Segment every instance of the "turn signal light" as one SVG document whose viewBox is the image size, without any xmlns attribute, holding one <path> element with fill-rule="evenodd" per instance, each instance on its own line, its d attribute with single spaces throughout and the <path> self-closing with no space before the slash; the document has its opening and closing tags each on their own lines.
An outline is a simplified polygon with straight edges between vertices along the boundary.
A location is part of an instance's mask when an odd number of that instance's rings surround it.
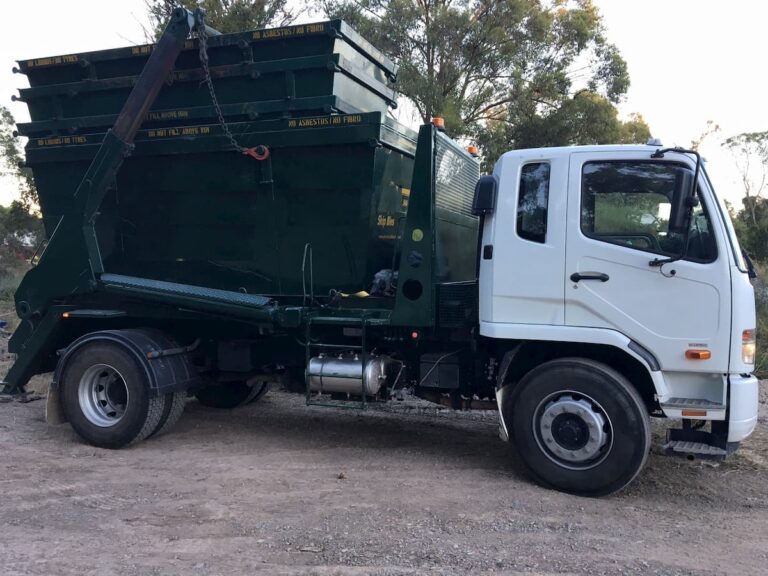
<svg viewBox="0 0 768 576">
<path fill-rule="evenodd" d="M 434 117 L 432 120 L 432 124 L 439 130 L 444 130 L 445 128 L 445 122 L 443 118 L 441 117 Z"/>
<path fill-rule="evenodd" d="M 756 348 L 756 329 L 750 329 L 742 331 L 742 359 L 745 364 L 755 364 Z"/>
<path fill-rule="evenodd" d="M 704 349 L 690 349 L 686 351 L 685 356 L 687 359 L 694 360 L 707 360 L 711 358 L 711 351 Z"/>
</svg>

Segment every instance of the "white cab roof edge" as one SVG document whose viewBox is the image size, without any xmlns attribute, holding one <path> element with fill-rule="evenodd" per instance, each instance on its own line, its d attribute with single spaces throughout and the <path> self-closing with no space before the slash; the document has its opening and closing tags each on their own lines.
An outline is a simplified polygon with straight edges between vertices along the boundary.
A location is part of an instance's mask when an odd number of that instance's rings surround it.
<svg viewBox="0 0 768 576">
<path fill-rule="evenodd" d="M 529 158 L 549 158 L 565 156 L 575 152 L 600 153 L 612 152 L 637 153 L 647 152 L 650 155 L 662 147 L 636 144 L 629 145 L 595 145 L 571 146 L 518 149 L 509 151 L 503 154 L 499 159 L 510 158 L 518 158 L 522 157 Z"/>
</svg>

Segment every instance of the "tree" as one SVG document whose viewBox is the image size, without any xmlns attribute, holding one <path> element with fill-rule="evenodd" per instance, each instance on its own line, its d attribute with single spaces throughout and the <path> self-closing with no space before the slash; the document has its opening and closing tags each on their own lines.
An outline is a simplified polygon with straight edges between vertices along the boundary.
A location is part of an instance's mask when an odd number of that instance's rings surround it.
<svg viewBox="0 0 768 576">
<path fill-rule="evenodd" d="M 477 132 L 475 138 L 484 150 L 484 170 L 492 170 L 493 163 L 503 152 L 512 149 L 569 145 L 646 143 L 651 135 L 649 127 L 640 114 L 633 114 L 625 123 L 620 120 L 615 106 L 606 98 L 596 93 L 584 90 L 564 100 L 559 105 L 545 112 L 532 100 L 521 99 L 509 108 L 504 121 L 489 121 L 484 128 Z"/>
<path fill-rule="evenodd" d="M 708 120 L 706 124 L 705 128 L 699 136 L 699 137 L 691 141 L 690 149 L 698 151 L 700 147 L 706 139 L 720 132 L 720 126 L 712 120 Z"/>
<path fill-rule="evenodd" d="M 652 135 L 650 128 L 640 113 L 632 113 L 627 121 L 621 123 L 619 130 L 619 138 L 616 143 L 625 144 L 646 144 Z"/>
<path fill-rule="evenodd" d="M 741 178 L 745 194 L 743 200 L 744 207 L 747 213 L 752 226 L 758 226 L 759 207 L 765 204 L 766 199 L 763 195 L 768 189 L 768 131 L 764 132 L 758 132 L 742 133 L 726 139 L 723 145 L 732 153 Z"/>
<path fill-rule="evenodd" d="M 521 131 L 514 128 L 526 120 L 525 140 L 534 139 L 531 130 L 544 126 L 553 137 L 595 128 L 581 125 L 576 129 L 574 118 L 606 114 L 627 90 L 629 81 L 626 65 L 616 48 L 605 40 L 599 13 L 589 0 L 389 0 L 320 0 L 327 16 L 344 18 L 399 64 L 398 88 L 414 105 L 425 122 L 436 116 L 444 116 L 448 131 L 455 136 L 485 137 L 485 146 L 489 144 L 489 133 L 518 147 Z M 560 125 L 565 116 L 569 119 L 570 127 Z M 506 133 L 505 125 L 513 126 L 511 133 Z M 584 87 L 583 92 L 576 92 L 574 87 Z"/>
<path fill-rule="evenodd" d="M 162 32 L 174 8 L 181 5 L 190 10 L 195 10 L 199 5 L 206 13 L 206 23 L 223 33 L 236 32 L 273 26 L 281 26 L 289 24 L 295 20 L 301 12 L 296 3 L 288 0 L 145 0 L 152 28 L 151 34 L 156 40 Z"/>
<path fill-rule="evenodd" d="M 0 206 L 0 276 L 23 265 L 25 259 L 29 258 L 43 235 L 42 221 L 37 213 L 37 194 L 31 170 L 23 164 L 24 158 L 19 139 L 14 133 L 15 121 L 11 113 L 7 108 L 0 106 L 0 176 L 15 183 L 18 187 L 19 199 L 13 201 L 9 207 Z"/>
<path fill-rule="evenodd" d="M 0 205 L 0 275 L 5 271 L 16 267 L 32 257 L 41 237 L 42 229 L 40 218 L 28 211 L 21 201 L 15 200 L 8 207 Z"/>
<path fill-rule="evenodd" d="M 37 194 L 31 170 L 24 165 L 24 158 L 19 138 L 15 134 L 15 119 L 8 108 L 0 105 L 0 177 L 12 179 L 17 184 L 21 203 L 29 212 L 37 207 Z"/>
</svg>

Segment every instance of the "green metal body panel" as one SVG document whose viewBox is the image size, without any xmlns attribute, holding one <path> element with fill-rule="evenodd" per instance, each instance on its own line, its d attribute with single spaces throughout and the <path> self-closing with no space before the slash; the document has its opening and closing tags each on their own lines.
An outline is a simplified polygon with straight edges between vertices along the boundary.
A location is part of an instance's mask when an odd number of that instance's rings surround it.
<svg viewBox="0 0 768 576">
<path fill-rule="evenodd" d="M 261 163 L 229 150 L 218 125 L 140 131 L 135 138 L 135 146 L 101 205 L 97 228 L 98 244 L 106 271 L 125 275 L 257 294 L 302 295 L 304 285 L 309 289 L 310 271 L 301 272 L 306 244 L 312 245 L 314 292 L 326 296 L 330 289 L 352 293 L 368 288 L 376 271 L 393 266 L 398 222 L 405 216 L 404 193 L 410 186 L 415 145 L 411 131 L 384 122 L 378 113 L 362 115 L 329 116 L 235 124 L 230 128 L 244 146 L 267 145 L 271 151 L 269 161 Z M 72 208 L 71 190 L 77 186 L 98 148 L 102 135 L 31 140 L 27 149 L 28 163 L 36 177 L 47 231 L 52 232 L 63 215 Z"/>
<path fill-rule="evenodd" d="M 70 102 L 73 117 L 34 115 L 26 155 L 37 185 L 48 243 L 38 265 L 27 274 L 17 293 L 17 311 L 23 320 L 8 347 L 20 356 L 5 381 L 7 389 L 19 391 L 33 373 L 51 369 L 57 351 L 87 330 L 147 326 L 163 328 L 185 342 L 203 336 L 212 347 L 220 340 L 269 338 L 276 346 L 261 344 L 259 353 L 283 354 L 278 345 L 294 346 L 313 324 L 322 331 L 367 325 L 374 343 L 387 330 L 469 328 L 476 322 L 477 219 L 469 211 L 479 163 L 454 142 L 428 124 L 417 135 L 378 112 L 340 114 L 348 97 L 334 72 L 313 84 L 325 84 L 297 117 L 266 119 L 249 106 L 264 105 L 283 116 L 298 99 L 269 100 L 248 75 L 249 66 L 273 67 L 285 80 L 308 60 L 330 57 L 336 65 L 353 56 L 355 106 L 367 96 L 381 99 L 379 88 L 392 80 L 396 68 L 341 21 L 296 27 L 211 38 L 211 66 L 239 68 L 219 94 L 230 94 L 232 103 L 225 110 L 232 133 L 243 147 L 266 146 L 270 156 L 261 162 L 233 150 L 220 125 L 210 121 L 210 102 L 176 82 L 143 99 L 135 92 L 148 83 L 159 87 L 168 72 L 147 74 L 158 48 L 123 49 L 21 63 L 35 90 L 57 90 L 66 83 L 84 87 L 82 110 Z M 390 269 L 398 275 L 396 295 L 356 296 L 357 291 L 369 290 L 377 272 Z M 197 53 L 188 40 L 176 63 L 177 73 L 195 74 Z M 127 85 L 116 91 L 96 89 L 103 82 L 118 82 L 141 71 L 146 66 L 126 104 Z M 187 113 L 153 117 L 160 106 Z M 109 94 L 109 106 L 98 108 L 102 92 Z M 305 115 L 322 103 L 324 114 Z M 134 112 L 137 99 L 142 102 L 141 118 Z M 253 63 L 236 64 L 246 54 Z M 113 130 L 98 130 L 115 122 Z"/>
</svg>

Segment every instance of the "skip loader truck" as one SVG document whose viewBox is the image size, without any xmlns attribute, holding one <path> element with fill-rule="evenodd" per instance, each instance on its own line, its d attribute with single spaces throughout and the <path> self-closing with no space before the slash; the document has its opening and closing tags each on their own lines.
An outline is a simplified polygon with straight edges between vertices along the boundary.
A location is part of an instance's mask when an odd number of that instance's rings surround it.
<svg viewBox="0 0 768 576">
<path fill-rule="evenodd" d="M 341 20 L 222 35 L 204 24 L 204 14 L 177 8 L 157 44 L 21 61 L 16 69 L 30 81 L 17 98 L 27 103 L 32 120 L 17 129 L 28 138 L 26 161 L 35 176 L 47 242 L 15 294 L 19 324 L 8 345 L 17 358 L 3 381 L 5 394 L 21 394 L 32 375 L 53 372 L 46 414 L 50 422 L 69 422 L 78 435 L 96 447 L 119 448 L 167 431 L 178 419 L 190 394 L 211 407 L 231 408 L 257 400 L 275 380 L 302 391 L 308 404 L 362 408 L 397 398 L 404 391 L 458 408 L 498 407 L 501 433 L 541 484 L 580 495 L 605 496 L 629 484 L 642 469 L 651 447 L 650 416 L 681 419 L 682 427 L 669 430 L 665 446 L 669 453 L 721 459 L 735 450 L 757 425 L 758 382 L 754 375 L 756 317 L 748 267 L 727 212 L 696 152 L 652 145 L 568 147 L 510 151 L 499 158 L 492 175 L 480 176 L 477 158 L 445 134 L 438 119 L 415 132 L 394 122 L 386 113 L 395 102 L 396 65 Z"/>
</svg>

